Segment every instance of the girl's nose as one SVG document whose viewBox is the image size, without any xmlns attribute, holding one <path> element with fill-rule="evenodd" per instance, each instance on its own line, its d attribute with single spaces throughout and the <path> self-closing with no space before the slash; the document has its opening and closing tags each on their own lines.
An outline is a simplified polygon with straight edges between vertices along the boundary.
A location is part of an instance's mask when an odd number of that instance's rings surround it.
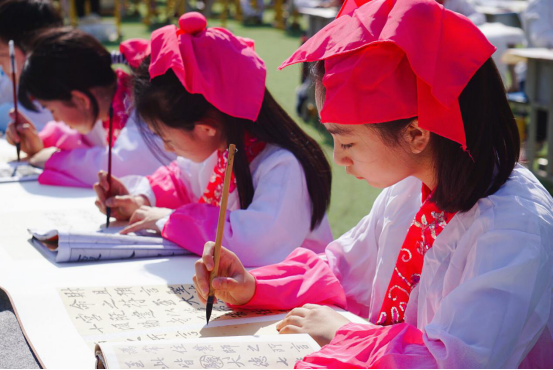
<svg viewBox="0 0 553 370">
<path fill-rule="evenodd" d="M 339 144 L 335 144 L 333 154 L 333 158 L 335 163 L 340 166 L 349 166 L 353 164 L 353 162 L 351 159 L 344 150 L 340 148 Z"/>
</svg>

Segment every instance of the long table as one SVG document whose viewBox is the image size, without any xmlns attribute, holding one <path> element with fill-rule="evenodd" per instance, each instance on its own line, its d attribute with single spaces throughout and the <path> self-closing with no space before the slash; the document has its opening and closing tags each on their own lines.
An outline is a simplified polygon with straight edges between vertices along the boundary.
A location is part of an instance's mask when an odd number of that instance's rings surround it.
<svg viewBox="0 0 553 370">
<path fill-rule="evenodd" d="M 165 286 L 175 284 L 191 284 L 196 256 L 183 256 L 150 259 L 100 262 L 85 262 L 57 264 L 50 254 L 33 243 L 26 228 L 48 228 L 61 225 L 95 229 L 106 220 L 94 207 L 94 192 L 88 189 L 42 186 L 35 182 L 0 184 L 0 225 L 1 230 L 0 253 L 0 288 L 8 294 L 24 333 L 35 355 L 43 367 L 68 368 L 93 368 L 96 362 L 90 345 L 91 335 L 87 342 L 75 324 L 75 317 L 70 317 L 67 310 L 67 302 L 63 302 L 60 289 L 71 287 L 86 289 L 97 287 L 121 287 L 140 286 L 147 290 L 154 286 Z M 353 321 L 364 321 L 348 313 L 342 313 Z M 229 328 L 229 335 L 235 335 Z M 268 326 L 265 330 L 275 330 Z M 78 297 L 74 303 L 79 304 Z"/>
</svg>

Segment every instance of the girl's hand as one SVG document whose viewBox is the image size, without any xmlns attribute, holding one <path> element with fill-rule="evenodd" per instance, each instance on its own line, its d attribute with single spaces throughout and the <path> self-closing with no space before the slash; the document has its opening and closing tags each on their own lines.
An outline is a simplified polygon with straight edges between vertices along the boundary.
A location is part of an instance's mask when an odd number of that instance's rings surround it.
<svg viewBox="0 0 553 370">
<path fill-rule="evenodd" d="M 227 303 L 234 305 L 243 305 L 250 301 L 254 295 L 256 286 L 255 279 L 244 267 L 241 262 L 235 254 L 222 246 L 220 257 L 218 273 L 218 277 L 213 280 L 212 284 L 215 291 L 215 297 Z M 210 274 L 214 267 L 214 242 L 207 242 L 204 247 L 203 257 L 195 263 L 195 274 L 193 278 L 194 285 L 201 301 L 205 306 L 209 293 L 209 282 Z"/>
<path fill-rule="evenodd" d="M 18 123 L 16 128 L 15 121 L 16 113 L 12 110 L 9 115 L 12 121 L 8 126 L 6 130 L 6 139 L 10 145 L 16 145 L 16 143 L 20 143 L 22 151 L 26 153 L 29 157 L 33 156 L 44 148 L 44 145 L 35 128 L 31 121 L 25 116 L 18 111 Z"/>
<path fill-rule="evenodd" d="M 45 168 L 45 164 L 50 158 L 54 153 L 58 151 L 58 148 L 54 147 L 50 147 L 42 149 L 38 152 L 32 157 L 29 159 L 29 163 L 33 166 L 40 168 Z"/>
<path fill-rule="evenodd" d="M 126 234 L 137 231 L 145 229 L 154 230 L 158 232 L 162 232 L 160 231 L 156 224 L 159 220 L 171 214 L 173 210 L 167 208 L 163 208 L 144 206 L 142 206 L 134 212 L 129 221 L 130 225 L 121 231 L 120 234 Z"/>
<path fill-rule="evenodd" d="M 97 195 L 96 205 L 102 213 L 106 214 L 106 207 L 111 207 L 111 216 L 119 220 L 129 220 L 132 215 L 142 206 L 149 206 L 150 204 L 146 197 L 139 195 L 130 195 L 124 184 L 116 177 L 112 175 L 111 182 L 112 188 L 110 193 L 110 197 L 106 199 L 109 189 L 109 185 L 106 171 L 99 171 L 98 175 L 99 181 L 93 187 Z"/>
<path fill-rule="evenodd" d="M 330 307 L 312 304 L 307 304 L 302 307 L 296 308 L 289 312 L 285 318 L 277 324 L 277 329 L 280 334 L 289 334 L 304 333 L 308 334 L 321 346 L 329 344 L 339 329 L 350 321 L 339 313 L 335 311 Z"/>
</svg>

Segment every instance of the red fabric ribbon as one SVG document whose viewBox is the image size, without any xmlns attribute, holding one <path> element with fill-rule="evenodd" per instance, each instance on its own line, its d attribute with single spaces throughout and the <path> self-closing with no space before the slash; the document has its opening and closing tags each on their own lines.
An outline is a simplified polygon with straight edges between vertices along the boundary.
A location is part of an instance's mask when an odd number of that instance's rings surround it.
<svg viewBox="0 0 553 370">
<path fill-rule="evenodd" d="M 115 71 L 117 76 L 117 85 L 115 94 L 112 101 L 113 111 L 113 132 L 112 143 L 114 143 L 121 131 L 125 126 L 129 117 L 129 112 L 125 103 L 130 93 L 130 75 L 119 69 Z M 109 142 L 109 118 L 101 122 L 106 132 L 106 142 Z"/>
<path fill-rule="evenodd" d="M 406 307 L 411 293 L 419 281 L 423 266 L 425 253 L 432 247 L 435 240 L 456 213 L 441 211 L 431 199 L 431 190 L 423 184 L 422 195 L 422 205 L 415 217 L 409 229 L 401 249 L 388 287 L 383 302 L 376 324 L 381 325 L 389 325 L 403 322 Z"/>
<path fill-rule="evenodd" d="M 225 152 L 218 151 L 218 155 L 217 164 L 215 165 L 214 170 L 206 189 L 197 203 L 204 203 L 213 205 L 219 207 L 222 195 L 226 167 L 228 160 L 228 150 L 224 151 Z M 244 140 L 244 146 L 246 151 L 246 155 L 249 163 L 255 159 L 260 152 L 265 148 L 266 144 L 265 142 L 260 141 L 246 132 Z M 236 188 L 236 181 L 233 170 L 232 174 L 229 193 L 232 193 Z"/>
</svg>

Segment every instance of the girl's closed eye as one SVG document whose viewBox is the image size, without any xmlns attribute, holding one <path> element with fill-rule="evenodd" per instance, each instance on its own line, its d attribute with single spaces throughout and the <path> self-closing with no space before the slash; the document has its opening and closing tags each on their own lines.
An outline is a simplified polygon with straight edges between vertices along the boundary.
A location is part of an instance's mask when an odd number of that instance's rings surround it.
<svg viewBox="0 0 553 370">
<path fill-rule="evenodd" d="M 352 147 L 353 145 L 353 143 L 348 143 L 350 144 L 340 144 L 341 148 L 344 149 L 348 149 Z"/>
</svg>

